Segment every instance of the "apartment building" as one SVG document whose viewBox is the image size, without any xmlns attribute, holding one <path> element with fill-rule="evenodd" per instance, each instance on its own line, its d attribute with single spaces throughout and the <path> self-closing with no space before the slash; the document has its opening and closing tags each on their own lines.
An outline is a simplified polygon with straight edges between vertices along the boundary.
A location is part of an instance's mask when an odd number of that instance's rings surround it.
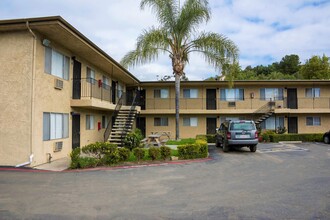
<svg viewBox="0 0 330 220">
<path fill-rule="evenodd" d="M 174 82 L 141 82 L 126 69 L 67 22 L 59 16 L 39 18 L 8 20 L 0 21 L 0 92 L 2 96 L 0 100 L 0 165 L 19 166 L 35 166 L 68 156 L 72 149 L 99 141 L 108 141 L 120 144 L 126 133 L 134 126 L 140 128 L 145 135 L 155 132 L 167 132 L 173 139 L 175 135 L 175 91 Z M 315 133 L 324 132 L 330 129 L 330 80 L 315 80 L 311 81 L 235 81 L 233 88 L 228 88 L 228 81 L 186 81 L 181 83 L 180 114 L 180 138 L 194 137 L 198 134 L 213 134 L 222 121 L 230 119 L 252 119 L 258 121 L 263 129 L 275 129 L 279 127 L 286 127 L 289 133 Z M 135 100 L 137 93 L 140 100 L 137 107 Z"/>
<path fill-rule="evenodd" d="M 0 104 L 0 165 L 28 165 L 33 166 L 68 156 L 73 148 L 83 146 L 89 143 L 104 140 L 104 134 L 113 113 L 120 98 L 133 91 L 140 82 L 135 77 L 63 19 L 59 17 L 38 18 L 0 21 L 0 91 L 1 95 Z M 126 99 L 121 102 L 125 108 Z"/>
<path fill-rule="evenodd" d="M 180 137 L 185 138 L 194 137 L 198 134 L 214 134 L 216 129 L 224 120 L 247 119 L 251 119 L 259 123 L 261 128 L 274 130 L 280 127 L 285 127 L 289 133 L 321 133 L 330 129 L 330 80 L 295 80 L 293 81 L 279 80 L 277 81 L 235 81 L 232 88 L 228 88 L 228 82 L 224 81 L 185 81 L 181 82 L 180 100 Z M 144 98 L 141 104 L 141 112 L 137 126 L 147 134 L 164 131 L 171 134 L 171 138 L 175 138 L 175 87 L 174 82 L 142 82 L 141 85 Z"/>
</svg>

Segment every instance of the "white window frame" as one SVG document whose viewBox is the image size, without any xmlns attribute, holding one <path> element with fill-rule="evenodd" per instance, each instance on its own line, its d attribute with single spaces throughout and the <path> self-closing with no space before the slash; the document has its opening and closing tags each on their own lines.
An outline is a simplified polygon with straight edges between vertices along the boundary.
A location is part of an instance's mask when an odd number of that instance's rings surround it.
<svg viewBox="0 0 330 220">
<path fill-rule="evenodd" d="M 183 117 L 183 126 L 192 127 L 197 127 L 198 125 L 198 118 L 196 117 Z"/>
<path fill-rule="evenodd" d="M 230 101 L 228 102 L 237 101 L 244 101 L 244 89 L 240 88 L 236 88 L 232 89 L 220 89 L 220 100 L 223 101 Z M 242 97 L 241 95 L 242 93 Z"/>
<path fill-rule="evenodd" d="M 158 127 L 159 126 L 168 126 L 169 122 L 168 124 L 168 117 L 155 117 L 154 120 L 154 126 Z M 159 123 L 157 122 L 159 119 Z"/>
<path fill-rule="evenodd" d="M 69 136 L 69 114 L 63 113 L 56 113 L 44 112 L 43 115 L 43 139 L 44 141 L 60 139 L 68 138 Z"/>
<path fill-rule="evenodd" d="M 94 130 L 95 128 L 95 120 L 94 115 L 86 115 L 86 130 Z"/>
<path fill-rule="evenodd" d="M 305 97 L 310 98 L 318 98 L 320 97 L 321 89 L 319 88 L 306 88 L 305 91 Z"/>
<path fill-rule="evenodd" d="M 319 116 L 310 116 L 306 117 L 306 126 L 321 126 L 321 117 Z"/>
<path fill-rule="evenodd" d="M 61 53 L 54 49 L 49 47 L 45 47 L 45 73 L 61 78 L 65 80 L 69 80 L 70 62 L 70 58 Z"/>
<path fill-rule="evenodd" d="M 161 88 L 163 89 L 154 89 L 154 98 L 160 98 L 164 99 L 169 98 L 169 89 Z"/>
<path fill-rule="evenodd" d="M 96 82 L 95 75 L 95 70 L 89 67 L 87 67 L 86 70 L 86 74 L 87 82 L 93 84 L 97 83 Z"/>
<path fill-rule="evenodd" d="M 192 99 L 198 98 L 198 89 L 183 89 L 183 98 Z"/>
<path fill-rule="evenodd" d="M 279 100 L 283 100 L 284 98 L 284 92 L 283 88 L 261 88 L 260 91 L 260 100 L 274 101 Z M 264 94 L 264 98 L 263 96 Z"/>
</svg>

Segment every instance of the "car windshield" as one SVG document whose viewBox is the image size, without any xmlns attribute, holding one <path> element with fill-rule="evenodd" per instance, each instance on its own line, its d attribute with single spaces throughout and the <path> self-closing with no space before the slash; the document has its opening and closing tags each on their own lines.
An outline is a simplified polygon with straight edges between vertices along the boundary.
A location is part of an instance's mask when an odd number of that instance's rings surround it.
<svg viewBox="0 0 330 220">
<path fill-rule="evenodd" d="M 232 123 L 230 127 L 231 130 L 255 130 L 254 124 L 251 122 L 239 122 L 237 123 Z"/>
</svg>

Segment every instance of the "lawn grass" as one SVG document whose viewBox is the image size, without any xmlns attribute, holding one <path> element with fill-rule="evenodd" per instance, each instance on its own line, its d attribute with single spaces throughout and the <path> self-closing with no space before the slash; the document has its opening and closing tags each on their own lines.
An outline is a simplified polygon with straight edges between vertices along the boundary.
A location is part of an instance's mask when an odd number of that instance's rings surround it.
<svg viewBox="0 0 330 220">
<path fill-rule="evenodd" d="M 194 138 L 185 138 L 187 139 L 182 139 L 179 141 L 174 140 L 170 140 L 166 142 L 166 145 L 178 145 L 191 144 L 195 143 L 196 139 Z"/>
</svg>

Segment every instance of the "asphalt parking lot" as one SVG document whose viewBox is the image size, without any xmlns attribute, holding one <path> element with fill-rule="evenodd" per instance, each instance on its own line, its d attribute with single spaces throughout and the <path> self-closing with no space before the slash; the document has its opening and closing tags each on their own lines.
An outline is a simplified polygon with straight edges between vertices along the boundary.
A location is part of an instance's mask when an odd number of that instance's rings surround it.
<svg viewBox="0 0 330 220">
<path fill-rule="evenodd" d="M 319 143 L 305 143 L 301 144 L 259 144 L 257 152 L 252 153 L 246 148 L 225 153 L 211 145 L 209 150 L 212 160 L 204 162 L 181 164 L 170 164 L 154 167 L 76 172 L 34 172 L 0 171 L 0 219 L 330 219 L 330 145 Z"/>
</svg>

